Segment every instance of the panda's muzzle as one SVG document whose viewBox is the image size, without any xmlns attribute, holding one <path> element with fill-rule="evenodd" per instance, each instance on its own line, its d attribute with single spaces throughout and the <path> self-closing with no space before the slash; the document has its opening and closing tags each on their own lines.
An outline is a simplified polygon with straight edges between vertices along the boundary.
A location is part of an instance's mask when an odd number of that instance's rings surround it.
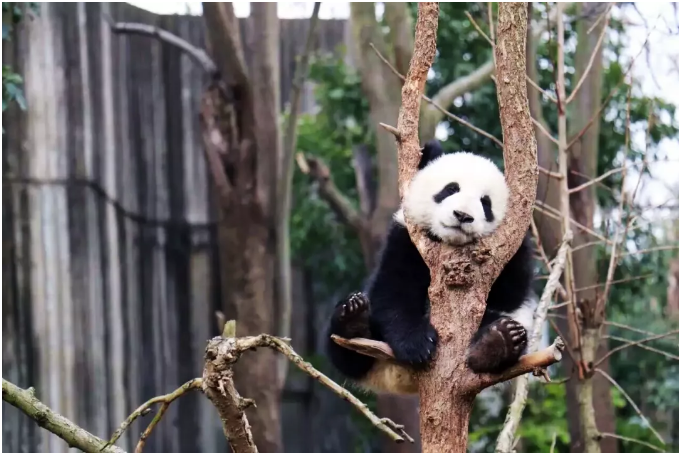
<svg viewBox="0 0 681 455">
<path fill-rule="evenodd" d="M 456 218 L 461 224 L 472 223 L 475 219 L 470 215 L 464 212 L 454 210 L 453 213 Z"/>
</svg>

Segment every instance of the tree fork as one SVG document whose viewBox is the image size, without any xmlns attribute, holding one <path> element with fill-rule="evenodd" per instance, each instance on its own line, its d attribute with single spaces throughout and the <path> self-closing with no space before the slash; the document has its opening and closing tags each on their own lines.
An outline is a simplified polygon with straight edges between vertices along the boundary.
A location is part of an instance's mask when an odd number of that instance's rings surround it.
<svg viewBox="0 0 681 455">
<path fill-rule="evenodd" d="M 423 452 L 466 452 L 469 420 L 475 396 L 484 388 L 509 378 L 504 376 L 492 377 L 472 373 L 466 366 L 466 349 L 479 325 L 486 307 L 486 297 L 493 282 L 520 245 L 529 227 L 537 185 L 537 170 L 536 141 L 530 116 L 525 79 L 525 49 L 527 22 L 527 12 L 525 3 L 500 3 L 496 52 L 497 68 L 497 89 L 504 140 L 504 158 L 510 193 L 508 216 L 493 235 L 472 245 L 454 248 L 434 243 L 412 225 L 407 213 L 407 225 L 411 238 L 431 270 L 431 285 L 429 291 L 431 306 L 431 321 L 440 334 L 440 344 L 432 368 L 420 375 L 419 392 L 421 403 L 420 424 Z M 399 138 L 399 190 L 402 197 L 417 168 L 420 157 L 418 130 L 420 102 L 428 72 L 434 59 L 439 8 L 436 2 L 419 2 L 414 51 L 402 91 L 402 101 L 397 127 Z M 466 264 L 464 280 L 457 280 L 459 286 L 448 286 L 448 277 L 460 264 Z"/>
</svg>

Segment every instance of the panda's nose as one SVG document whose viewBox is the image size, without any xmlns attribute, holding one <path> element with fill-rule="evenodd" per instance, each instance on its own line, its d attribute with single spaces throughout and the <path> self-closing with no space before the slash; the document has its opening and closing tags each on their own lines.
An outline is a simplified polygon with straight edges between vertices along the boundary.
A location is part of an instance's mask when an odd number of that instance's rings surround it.
<svg viewBox="0 0 681 455">
<path fill-rule="evenodd" d="M 474 221 L 474 218 L 468 214 L 460 211 L 454 210 L 453 212 L 455 216 L 460 223 L 470 223 Z"/>
</svg>

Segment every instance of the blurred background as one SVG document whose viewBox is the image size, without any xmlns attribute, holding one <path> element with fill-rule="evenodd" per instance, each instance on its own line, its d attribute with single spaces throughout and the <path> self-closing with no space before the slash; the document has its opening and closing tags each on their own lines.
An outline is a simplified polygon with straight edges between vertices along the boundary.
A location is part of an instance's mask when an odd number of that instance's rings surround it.
<svg viewBox="0 0 681 455">
<path fill-rule="evenodd" d="M 219 78 L 239 84 L 229 49 L 219 44 L 226 26 L 198 2 L 138 2 L 126 3 L 3 3 L 3 288 L 2 377 L 23 388 L 35 387 L 38 399 L 99 437 L 107 438 L 138 405 L 202 374 L 205 342 L 220 333 L 223 318 L 237 319 L 237 335 L 267 333 L 291 337 L 294 349 L 317 368 L 344 384 L 323 356 L 323 327 L 336 300 L 361 287 L 374 261 L 391 214 L 398 204 L 394 137 L 377 129 L 378 121 L 396 125 L 401 82 L 369 46 L 371 42 L 404 75 L 413 45 L 416 3 L 322 3 L 309 54 L 305 51 L 314 3 L 286 2 L 257 7 L 244 1 L 233 3 L 247 75 L 256 93 L 252 113 L 235 112 L 254 128 L 258 151 L 238 162 L 224 158 L 221 182 L 211 161 L 207 99 Z M 556 54 L 564 51 L 568 95 L 582 81 L 567 111 L 570 188 L 604 177 L 569 197 L 578 237 L 573 245 L 575 305 L 581 315 L 600 298 L 608 298 L 600 326 L 597 370 L 579 368 L 570 355 L 551 370 L 552 385 L 533 378 L 516 448 L 517 452 L 584 451 L 579 395 L 585 383 L 594 386 L 593 408 L 600 433 L 603 452 L 678 451 L 679 405 L 678 367 L 679 37 L 678 2 L 568 3 L 561 18 L 554 3 L 529 3 L 528 76 L 543 92 L 528 85 L 531 111 L 536 121 L 540 165 L 550 172 L 558 171 L 555 145 L 541 130 L 557 135 Z M 419 444 L 395 446 L 342 399 L 272 353 L 248 354 L 235 370 L 239 393 L 258 402 L 248 413 L 260 451 L 311 452 L 418 451 Z M 440 3 L 438 51 L 425 92 L 459 120 L 424 102 L 419 129 L 422 142 L 437 136 L 447 151 L 466 150 L 484 154 L 503 166 L 492 49 L 484 34 L 490 34 L 488 3 Z M 219 452 L 228 450 L 216 410 L 199 392 L 177 400 L 147 441 L 146 452 Z M 562 234 L 552 207 L 559 207 L 557 183 L 544 173 L 540 179 L 534 223 L 538 234 L 537 289 L 540 293 L 548 273 L 539 250 L 552 259 Z M 2 446 L 4 452 L 63 452 L 68 446 L 4 402 Z M 479 395 L 470 427 L 469 451 L 492 451 L 511 396 L 507 384 Z M 380 417 L 389 416 L 418 435 L 418 400 L 357 393 Z M 211 56 L 219 71 L 211 73 L 192 56 L 163 40 L 119 31 L 118 23 L 141 23 L 170 32 Z M 556 299 L 545 328 L 545 343 L 559 332 L 575 347 L 580 343 L 568 322 L 570 306 Z M 118 444 L 131 451 L 152 416 L 137 420 Z M 297 91 L 294 76 L 305 54 L 309 57 L 309 74 Z M 611 239 L 624 238 L 616 269 L 610 270 Z M 557 47 L 556 20 L 565 23 L 565 48 Z M 290 107 L 299 95 L 299 108 L 292 124 Z M 254 166 L 249 181 L 243 162 Z"/>
</svg>

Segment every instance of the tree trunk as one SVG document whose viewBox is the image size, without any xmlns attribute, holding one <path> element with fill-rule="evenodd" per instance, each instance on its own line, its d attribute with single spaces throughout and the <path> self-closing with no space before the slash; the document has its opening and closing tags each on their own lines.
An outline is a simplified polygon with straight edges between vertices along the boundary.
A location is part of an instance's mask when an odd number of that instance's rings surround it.
<svg viewBox="0 0 681 455">
<path fill-rule="evenodd" d="M 213 173 L 217 176 L 219 215 L 218 239 L 220 251 L 221 282 L 224 300 L 223 311 L 237 320 L 237 336 L 255 335 L 274 332 L 276 308 L 274 296 L 275 238 L 274 207 L 277 163 L 280 159 L 279 102 L 278 21 L 275 3 L 253 3 L 252 8 L 253 24 L 249 47 L 256 50 L 253 55 L 250 76 L 243 55 L 237 21 L 231 3 L 203 3 L 209 46 L 225 80 L 213 82 L 204 99 L 202 110 L 204 141 Z M 277 357 L 273 350 L 260 350 L 243 357 L 235 368 L 235 382 L 240 394 L 255 401 L 257 407 L 251 407 L 247 412 L 256 445 L 261 452 L 281 452 L 282 446 L 280 419 L 280 383 L 277 372 Z"/>
</svg>

